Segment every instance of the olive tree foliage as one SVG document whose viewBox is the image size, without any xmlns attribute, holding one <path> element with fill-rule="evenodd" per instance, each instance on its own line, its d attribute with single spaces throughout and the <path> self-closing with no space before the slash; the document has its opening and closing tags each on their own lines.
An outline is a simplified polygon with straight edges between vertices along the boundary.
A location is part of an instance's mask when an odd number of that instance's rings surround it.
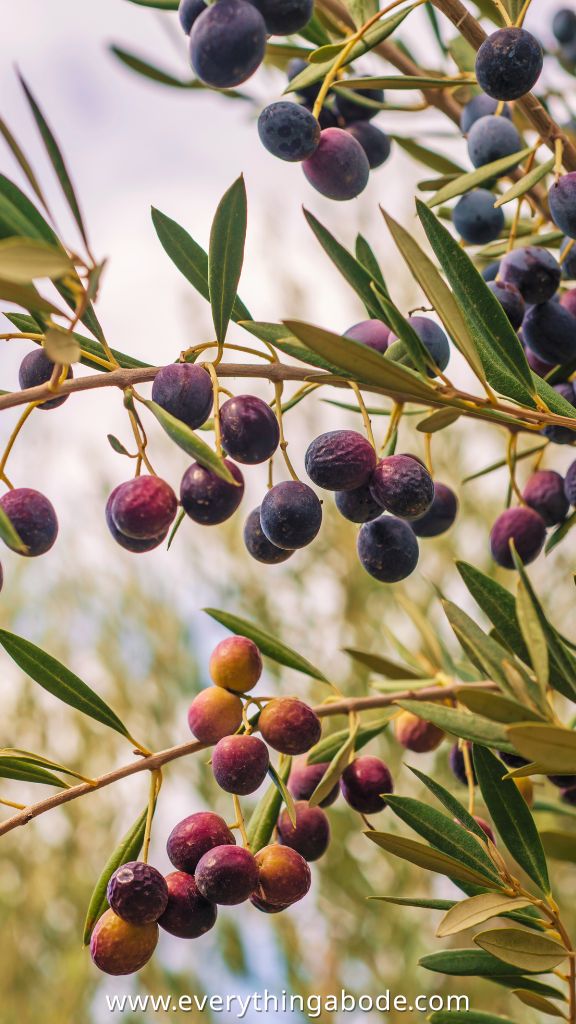
<svg viewBox="0 0 576 1024">
<path fill-rule="evenodd" d="M 531 1011 L 576 1019 L 576 973 L 569 892 L 575 850 L 571 808 L 546 777 L 576 775 L 576 740 L 571 727 L 576 690 L 576 654 L 564 617 L 553 608 L 549 569 L 536 586 L 512 545 L 513 574 L 500 582 L 487 559 L 480 568 L 461 558 L 452 566 L 453 543 L 443 539 L 437 594 L 408 583 L 399 612 L 393 595 L 354 575 L 349 546 L 329 565 L 324 584 L 338 590 L 347 657 L 334 660 L 295 618 L 284 622 L 262 578 L 250 570 L 246 578 L 216 592 L 223 607 L 207 609 L 213 621 L 258 643 L 282 692 L 306 677 L 306 696 L 328 726 L 308 758 L 330 762 L 322 787 L 336 783 L 355 754 L 372 742 L 399 768 L 395 795 L 387 796 L 386 820 L 363 822 L 339 810 L 334 817 L 335 844 L 321 876 L 315 905 L 336 930 L 343 922 L 373 969 L 368 985 L 377 992 L 383 971 L 404 979 L 406 964 L 369 957 L 375 936 L 418 956 L 432 990 L 470 985 L 479 1014 L 433 1013 L 435 1024 L 499 1020 L 493 1008 L 520 1022 Z M 319 258 L 330 258 L 371 318 L 386 324 L 400 340 L 386 357 L 349 338 L 292 317 L 273 324 L 254 318 L 239 296 L 248 206 L 244 179 L 233 182 L 218 206 L 207 245 L 156 208 L 152 218 L 160 243 L 177 268 L 211 306 L 215 338 L 173 355 L 184 362 L 201 362 L 210 372 L 215 394 L 214 415 L 206 430 L 197 433 L 141 393 L 140 386 L 155 379 L 159 369 L 117 349 L 98 321 L 97 303 L 104 264 L 92 252 L 89 233 L 57 138 L 27 83 L 22 86 L 79 233 L 74 241 L 58 237 L 40 182 L 11 129 L 2 121 L 2 133 L 19 166 L 19 182 L 0 178 L 0 298 L 8 305 L 6 341 L 26 340 L 41 345 L 55 369 L 46 384 L 0 394 L 0 409 L 23 408 L 0 462 L 2 485 L 13 490 L 8 461 L 30 414 L 56 394 L 81 404 L 83 390 L 121 387 L 136 451 L 110 435 L 117 456 L 154 475 L 147 444 L 155 430 L 218 478 L 230 482 L 220 438 L 219 392 L 236 378 L 271 381 L 287 474 L 295 475 L 286 446 L 290 420 L 322 394 L 360 421 L 372 441 L 375 423 L 383 423 L 381 452 L 389 457 L 409 423 L 423 440 L 429 470 L 442 434 L 457 463 L 459 431 L 472 426 L 506 438 L 501 460 L 480 468 L 481 478 L 503 470 L 509 474 L 509 501 L 522 501 L 517 475 L 528 461 L 554 457 L 548 428 L 574 429 L 576 410 L 552 385 L 569 378 L 575 367 L 559 364 L 540 377 L 528 363 L 522 344 L 477 268 L 524 245 L 559 248 L 563 235 L 551 224 L 543 186 L 576 168 L 573 138 L 552 117 L 555 95 L 522 96 L 516 115 L 526 143 L 504 167 L 501 160 L 468 172 L 413 138 L 395 141 L 437 176 L 422 182 L 415 209 L 427 240 L 424 247 L 385 209 L 381 223 L 476 380 L 475 389 L 463 390 L 439 368 L 399 307 L 393 281 L 378 262 L 372 242 L 360 236 L 350 249 L 307 210 L 305 214 Z M 87 642 L 113 681 L 104 694 L 81 679 L 78 661 L 55 623 L 49 639 L 20 636 L 17 613 L 0 634 L 7 665 L 14 661 L 23 697 L 14 703 L 6 746 L 0 753 L 0 776 L 10 784 L 0 842 L 10 844 L 13 869 L 29 843 L 30 882 L 43 877 L 34 857 L 42 815 L 68 814 L 81 824 L 51 855 L 60 868 L 88 858 L 95 885 L 83 927 L 87 941 L 104 908 L 109 869 L 93 864 L 98 843 L 84 844 L 81 827 L 104 789 L 103 835 L 118 828 L 116 795 L 132 776 L 152 777 L 151 796 L 118 831 L 130 830 L 108 863 L 115 866 L 148 850 L 154 815 L 161 815 L 160 777 L 205 757 L 205 743 L 175 742 L 155 688 L 135 697 L 122 661 L 122 639 L 114 625 L 132 596 L 126 589 L 112 610 L 88 605 Z M 437 74 L 418 68 L 397 35 L 413 8 L 405 6 L 395 16 L 320 2 L 310 25 L 291 43 L 268 43 L 268 57 L 277 64 L 297 55 L 309 63 L 305 79 L 336 88 L 351 38 L 396 69 L 370 78 L 347 77 L 346 89 L 416 90 L 455 123 L 475 87 L 473 54 L 494 25 L 521 21 L 527 9 L 514 1 L 465 7 L 456 0 L 438 0 L 426 7 L 438 39 Z M 192 644 L 183 642 L 179 613 L 148 597 L 147 613 L 136 625 L 139 642 L 149 644 L 152 663 L 182 697 L 191 693 Z M 399 709 L 433 725 L 459 744 L 468 784 L 457 790 L 446 766 L 446 747 L 412 779 L 390 734 Z M 499 239 L 481 248 L 460 245 L 450 229 L 447 203 L 485 184 L 496 190 L 498 204 L 516 211 Z M 275 923 L 289 981 L 301 991 L 317 987 L 302 965 L 307 955 L 300 928 L 288 917 Z M 264 846 L 273 834 L 280 805 L 291 800 L 277 777 L 248 820 Z M 48 711 L 57 700 L 76 717 L 79 741 L 64 757 L 47 729 Z M 565 573 L 574 513 L 547 536 L 553 572 Z M 426 911 L 436 930 L 439 948 L 415 948 L 409 916 Z M 118 58 L 159 83 L 200 89 L 118 49 Z M 242 928 L 227 922 L 220 941 L 232 969 L 242 968 Z M 26 555 L 26 546 L 6 512 L 0 514 L 0 534 L 10 549 Z M 314 572 L 340 536 L 330 516 L 325 536 L 308 564 Z M 163 962 L 149 969 L 148 987 L 184 984 Z M 70 917 L 79 923 L 77 901 L 86 896 L 84 866 L 81 880 L 72 873 Z M 45 728 L 25 727 L 40 686 Z M 308 567 L 289 572 L 290 586 L 306 594 Z M 530 807 L 516 781 L 534 776 L 537 794 Z M 247 333 L 245 346 L 227 342 L 231 321 Z M 198 770 L 197 788 L 206 801 L 218 799 Z M 179 513 L 168 544 L 181 544 L 184 516 Z M 497 842 L 478 824 L 477 811 L 495 826 Z M 27 900 L 13 927 L 25 938 Z M 322 976 L 328 985 L 341 977 L 333 964 Z M 146 0 L 145 6 L 172 10 L 176 3 Z M 501 761 L 500 754 L 522 758 L 520 768 Z M 35 785 L 51 795 L 27 798 Z M 95 982 L 75 973 L 78 988 Z M 124 750 L 120 766 L 107 753 Z M 391 625 L 380 616 L 381 607 L 391 610 Z M 48 915 L 43 937 L 52 940 Z M 455 947 L 464 932 L 467 947 Z"/>
</svg>

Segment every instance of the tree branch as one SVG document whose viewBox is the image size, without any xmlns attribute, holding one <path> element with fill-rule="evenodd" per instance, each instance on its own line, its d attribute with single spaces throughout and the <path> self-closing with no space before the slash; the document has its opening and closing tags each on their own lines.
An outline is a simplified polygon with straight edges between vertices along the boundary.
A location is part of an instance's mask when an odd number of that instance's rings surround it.
<svg viewBox="0 0 576 1024">
<path fill-rule="evenodd" d="M 492 403 L 485 399 L 438 384 L 429 397 L 413 399 L 392 389 L 360 383 L 362 391 L 387 397 L 402 403 L 410 402 L 434 409 L 448 407 L 460 410 L 464 416 L 507 426 L 511 429 L 533 431 L 533 426 L 560 425 L 576 430 L 576 420 L 549 412 L 517 406 L 500 401 Z M 306 382 L 349 389 L 347 379 L 338 380 L 332 373 L 279 362 L 262 364 L 236 363 L 219 363 L 217 369 L 218 376 L 269 380 L 274 383 L 283 381 Z M 113 386 L 123 390 L 133 385 L 153 381 L 160 367 L 140 367 L 132 369 L 121 369 L 66 380 L 59 385 L 57 394 L 63 396 L 90 390 Z M 55 393 L 48 383 L 21 391 L 0 395 L 0 411 L 6 409 L 54 398 Z"/>
<path fill-rule="evenodd" d="M 47 798 L 27 807 L 0 824 L 0 836 L 28 823 L 35 818 L 52 809 L 104 788 L 132 775 L 145 771 L 158 769 L 170 762 L 208 748 L 209 744 L 193 741 L 175 746 L 131 762 L 101 776 L 90 783 L 84 783 L 59 791 Z M 497 685 L 490 681 L 468 684 L 456 683 L 446 686 L 436 686 L 404 691 L 393 694 L 336 700 L 314 707 L 315 713 L 321 718 L 347 714 L 352 711 L 359 712 L 389 706 L 400 700 L 425 700 L 444 699 L 454 694 L 463 685 L 472 688 L 486 690 L 498 690 Z"/>
</svg>

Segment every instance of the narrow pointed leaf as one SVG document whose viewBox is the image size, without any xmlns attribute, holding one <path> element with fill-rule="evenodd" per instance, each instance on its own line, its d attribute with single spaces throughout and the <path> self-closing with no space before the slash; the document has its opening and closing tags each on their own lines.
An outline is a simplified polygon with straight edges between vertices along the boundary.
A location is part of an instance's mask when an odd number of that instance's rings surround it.
<svg viewBox="0 0 576 1024">
<path fill-rule="evenodd" d="M 0 299 L 14 304 L 21 307 L 31 313 L 41 312 L 61 315 L 61 311 L 53 303 L 41 296 L 33 284 L 19 284 L 0 278 Z"/>
<path fill-rule="evenodd" d="M 106 863 L 93 891 L 89 904 L 84 925 L 83 940 L 84 946 L 88 945 L 93 930 L 97 922 L 108 907 L 106 896 L 107 885 L 113 873 L 122 865 L 138 858 L 143 844 L 147 815 L 147 807 L 125 835 Z"/>
<path fill-rule="evenodd" d="M 309 798 L 309 807 L 318 806 L 339 782 L 344 771 L 352 759 L 355 749 L 355 743 L 358 731 L 358 719 L 356 719 L 356 727 L 350 731 L 339 750 L 335 753 L 322 778 Z"/>
<path fill-rule="evenodd" d="M 337 240 L 318 220 L 312 213 L 304 209 L 304 215 L 307 222 L 326 253 L 348 283 L 360 297 L 368 312 L 373 318 L 382 319 L 381 309 L 371 287 L 371 282 L 375 281 L 382 287 L 382 275 L 376 277 Z M 387 293 L 384 285 L 385 295 Z"/>
<path fill-rule="evenodd" d="M 515 748 L 508 738 L 507 731 L 497 724 L 482 718 L 469 712 L 461 711 L 438 704 L 423 701 L 399 700 L 397 705 L 436 725 L 452 735 L 489 747 L 506 751 L 511 753 L 515 752 Z"/>
<path fill-rule="evenodd" d="M 515 928 L 502 928 L 489 930 L 476 935 L 474 940 L 481 948 L 514 967 L 535 973 L 547 973 L 568 957 L 566 951 L 557 941 L 546 936 Z"/>
<path fill-rule="evenodd" d="M 357 42 L 351 50 L 343 66 L 347 65 L 371 50 L 395 31 L 413 9 L 415 4 L 398 13 L 394 13 L 391 17 L 382 20 L 365 33 L 363 39 Z M 311 64 L 289 82 L 285 92 L 294 92 L 323 80 L 333 64 L 333 59 L 320 64 Z"/>
<path fill-rule="evenodd" d="M 506 733 L 517 751 L 529 760 L 539 762 L 548 774 L 567 773 L 576 773 L 576 732 L 559 726 L 534 723 L 527 723 L 509 726 Z"/>
<path fill-rule="evenodd" d="M 385 282 L 380 265 L 371 247 L 365 238 L 360 233 L 356 240 L 355 252 L 357 261 L 366 269 L 373 280 L 380 284 L 380 285 L 386 293 L 386 287 Z"/>
<path fill-rule="evenodd" d="M 469 710 L 493 721 L 505 724 L 509 724 L 527 721 L 543 721 L 542 716 L 519 702 L 490 691 L 474 690 L 467 686 L 461 686 L 456 692 L 457 699 Z"/>
<path fill-rule="evenodd" d="M 408 766 L 412 772 L 446 808 L 452 817 L 458 821 L 466 830 L 481 840 L 482 844 L 486 846 L 486 835 L 476 820 L 462 803 L 444 787 L 434 779 L 412 766 Z"/>
<path fill-rule="evenodd" d="M 535 384 L 520 342 L 500 304 L 468 256 L 448 230 L 423 203 L 417 201 L 418 214 L 433 248 L 471 330 L 485 370 L 487 380 L 501 393 L 533 409 Z"/>
<path fill-rule="evenodd" d="M 216 452 L 212 449 L 185 424 L 151 400 L 145 400 L 143 404 L 150 410 L 168 435 L 174 442 L 201 465 L 210 470 L 223 480 L 236 486 L 237 482 Z"/>
<path fill-rule="evenodd" d="M 517 989 L 511 993 L 525 1005 L 542 1013 L 561 1018 L 566 1019 L 563 1011 L 548 999 L 537 993 L 530 992 L 529 990 Z"/>
<path fill-rule="evenodd" d="M 204 611 L 223 626 L 235 634 L 247 637 L 255 642 L 263 654 L 278 663 L 294 669 L 306 675 L 323 682 L 328 681 L 324 675 L 307 660 L 270 634 L 254 624 L 242 618 L 214 608 L 205 608 Z"/>
<path fill-rule="evenodd" d="M 404 395 L 408 398 L 429 398 L 434 392 L 433 388 L 415 373 L 409 369 L 394 363 L 360 343 L 299 321 L 285 321 L 286 327 L 308 347 L 323 357 L 336 362 L 340 370 L 352 375 L 363 382 L 375 385 L 390 393 Z"/>
<path fill-rule="evenodd" d="M 540 707 L 545 708 L 547 704 L 546 692 L 549 676 L 549 663 L 547 641 L 536 610 L 524 583 L 520 579 L 517 590 L 516 607 L 518 620 L 523 637 L 529 652 L 530 658 L 541 692 Z"/>
<path fill-rule="evenodd" d="M 0 630 L 0 643 L 20 668 L 42 687 L 60 700 L 77 710 L 123 735 L 129 737 L 127 729 L 118 717 L 98 695 L 77 676 L 49 654 L 23 638 L 4 630 Z"/>
<path fill-rule="evenodd" d="M 366 835 L 372 841 L 387 852 L 418 866 L 430 871 L 442 874 L 455 881 L 486 887 L 486 877 L 447 855 L 433 848 L 398 835 L 367 830 Z"/>
<path fill-rule="evenodd" d="M 472 869 L 484 877 L 484 884 L 500 886 L 500 881 L 493 863 L 484 849 L 466 829 L 438 810 L 412 798 L 391 795 L 386 797 L 386 801 L 396 815 L 419 835 L 437 849 Z"/>
<path fill-rule="evenodd" d="M 283 796 L 275 781 L 273 781 L 256 806 L 247 824 L 247 834 L 250 851 L 255 854 L 269 843 L 276 825 L 282 804 Z M 283 784 L 288 782 L 292 760 L 289 756 L 284 761 L 277 773 Z"/>
<path fill-rule="evenodd" d="M 358 662 L 372 671 L 388 678 L 412 680 L 417 680 L 424 677 L 424 672 L 420 673 L 409 667 L 382 656 L 370 652 L 366 652 L 353 648 L 344 648 L 344 650 L 354 661 Z"/>
<path fill-rule="evenodd" d="M 58 144 L 39 106 L 25 80 L 20 75 L 20 80 L 30 106 L 45 147 L 68 204 L 70 210 L 79 230 L 85 245 L 89 248 L 86 230 L 81 212 L 67 167 Z"/>
<path fill-rule="evenodd" d="M 498 208 L 524 195 L 528 192 L 552 171 L 554 167 L 554 157 L 551 157 L 548 161 L 535 167 L 530 171 L 522 175 L 502 196 L 498 197 L 494 205 Z"/>
<path fill-rule="evenodd" d="M 269 775 L 277 789 L 281 797 L 282 802 L 285 804 L 289 817 L 291 823 L 294 828 L 296 827 L 296 813 L 294 801 L 292 795 L 288 789 L 285 781 L 279 772 L 275 769 L 273 765 L 270 765 L 268 771 Z"/>
<path fill-rule="evenodd" d="M 530 905 L 529 901 L 521 897 L 514 898 L 500 893 L 484 893 L 469 898 L 453 906 L 442 919 L 436 931 L 436 935 L 442 938 L 453 935 L 482 923 L 489 919 Z"/>
<path fill-rule="evenodd" d="M 224 341 L 234 305 L 243 262 L 247 223 L 247 202 L 244 180 L 241 175 L 225 194 L 219 204 L 211 227 L 208 263 L 208 276 L 209 294 L 216 337 L 219 342 Z"/>
<path fill-rule="evenodd" d="M 428 970 L 458 977 L 517 978 L 515 987 L 522 983 L 523 972 L 513 970 L 509 965 L 483 949 L 454 949 L 444 950 L 426 955 L 419 960 L 419 965 Z"/>
<path fill-rule="evenodd" d="M 463 167 L 444 155 L 421 145 L 412 138 L 399 136 L 393 133 L 390 137 L 409 155 L 419 163 L 440 174 L 462 174 L 465 172 Z"/>
<path fill-rule="evenodd" d="M 0 120 L 0 131 L 13 155 L 25 176 L 34 193 L 48 213 L 48 207 L 43 193 L 37 178 L 29 162 L 19 144 L 7 125 L 1 117 Z"/>
<path fill-rule="evenodd" d="M 428 205 L 431 209 L 471 190 L 482 186 L 500 177 L 507 171 L 515 167 L 531 154 L 531 147 L 527 147 L 518 152 L 504 157 L 466 173 L 443 187 L 428 201 Z"/>
<path fill-rule="evenodd" d="M 451 409 L 441 409 L 427 416 L 417 424 L 416 428 L 419 432 L 431 434 L 446 429 L 460 418 L 461 412 Z"/>
<path fill-rule="evenodd" d="M 317 764 L 331 761 L 335 756 L 349 737 L 350 733 L 347 728 L 333 733 L 322 739 L 307 753 L 307 764 Z M 395 709 L 389 708 L 377 718 L 359 725 L 355 741 L 355 750 L 358 751 L 386 730 L 395 713 Z"/>
<path fill-rule="evenodd" d="M 0 778 L 4 778 L 32 783 L 51 785 L 61 789 L 69 788 L 68 784 L 52 772 L 39 764 L 21 758 L 2 755 L 0 759 Z"/>
<path fill-rule="evenodd" d="M 0 538 L 11 550 L 24 555 L 28 552 L 28 546 L 22 541 L 9 518 L 0 506 Z"/>
<path fill-rule="evenodd" d="M 152 212 L 152 220 L 159 239 L 166 253 L 178 269 L 189 282 L 205 299 L 209 300 L 208 256 L 204 249 L 191 237 L 189 233 L 175 221 L 153 207 Z M 252 316 L 246 307 L 237 296 L 232 311 L 232 317 L 235 321 L 244 320 L 250 321 Z"/>
<path fill-rule="evenodd" d="M 513 780 L 501 777 L 505 774 L 504 764 L 489 750 L 477 746 L 473 752 L 475 771 L 485 803 L 496 826 L 509 852 L 537 886 L 545 893 L 550 893 L 550 883 L 544 852 L 534 820 L 526 803 Z"/>
</svg>

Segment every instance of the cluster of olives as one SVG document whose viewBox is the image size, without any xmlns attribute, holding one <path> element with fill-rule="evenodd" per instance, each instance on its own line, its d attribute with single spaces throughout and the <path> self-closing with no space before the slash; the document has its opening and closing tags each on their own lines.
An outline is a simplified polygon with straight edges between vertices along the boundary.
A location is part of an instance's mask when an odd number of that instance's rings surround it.
<svg viewBox="0 0 576 1024">
<path fill-rule="evenodd" d="M 571 505 L 576 507 L 576 462 L 572 462 L 565 478 L 554 470 L 538 470 L 530 476 L 522 495 L 524 504 L 506 509 L 497 519 L 493 526 L 490 537 L 492 556 L 499 565 L 508 569 L 515 568 L 511 548 L 512 540 L 520 559 L 526 565 L 538 557 L 545 543 L 547 529 L 561 524 L 565 519 Z"/>
<path fill-rule="evenodd" d="M 324 808 L 335 802 L 340 790 L 349 805 L 364 814 L 380 812 L 386 805 L 383 796 L 394 789 L 387 766 L 377 757 L 356 757 L 319 806 L 309 806 L 309 800 L 327 770 L 328 763 L 307 764 L 305 759 L 295 762 L 287 784 L 294 798 L 295 824 L 286 809 L 280 813 L 275 827 L 276 840 L 253 853 L 247 845 L 238 846 L 232 829 L 221 816 L 209 811 L 195 812 L 177 823 L 167 839 L 167 855 L 175 870 L 165 876 L 149 864 L 138 860 L 124 864 L 113 873 L 106 888 L 109 907 L 97 923 L 90 939 L 93 962 L 104 972 L 115 975 L 134 973 L 146 964 L 155 950 L 160 928 L 179 938 L 199 938 L 214 926 L 219 906 L 232 906 L 249 902 L 262 913 L 282 913 L 306 895 L 311 885 L 310 863 L 324 855 L 330 841 L 330 827 Z M 222 789 L 239 797 L 253 793 L 261 786 L 270 766 L 268 747 L 287 755 L 306 754 L 320 739 L 321 724 L 314 711 L 301 701 L 287 696 L 263 701 L 257 724 L 262 738 L 252 735 L 243 717 L 241 697 L 254 688 L 263 669 L 259 648 L 245 636 L 227 638 L 216 647 L 210 659 L 210 672 L 214 685 L 199 693 L 189 709 L 188 720 L 192 732 L 202 743 L 215 744 L 211 761 L 214 778 Z"/>
<path fill-rule="evenodd" d="M 222 89 L 234 88 L 252 76 L 263 62 L 268 35 L 286 36 L 301 31 L 312 16 L 313 0 L 219 0 L 209 5 L 200 0 L 181 0 L 179 7 L 180 22 L 189 40 L 189 50 L 192 67 L 200 80 L 213 88 Z"/>
</svg>

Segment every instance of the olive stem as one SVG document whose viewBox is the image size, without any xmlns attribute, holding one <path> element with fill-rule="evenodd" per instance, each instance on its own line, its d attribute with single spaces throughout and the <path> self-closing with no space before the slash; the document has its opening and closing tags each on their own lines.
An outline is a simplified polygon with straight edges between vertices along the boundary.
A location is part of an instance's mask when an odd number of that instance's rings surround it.
<svg viewBox="0 0 576 1024">
<path fill-rule="evenodd" d="M 0 824 L 0 836 L 28 823 L 45 812 L 106 787 L 142 771 L 158 769 L 170 762 L 209 748 L 210 744 L 193 741 L 153 753 L 146 752 L 129 737 L 138 749 L 139 758 L 96 778 L 90 783 L 84 783 L 62 790 L 37 803 L 26 806 L 22 811 Z M 457 681 L 448 686 L 435 686 L 412 690 L 408 689 L 394 694 L 373 695 L 357 698 L 345 698 L 313 707 L 315 714 L 321 718 L 337 715 L 347 715 L 352 711 L 360 712 L 389 706 L 401 700 L 414 700 L 419 701 L 442 700 L 456 693 L 462 684 Z M 479 682 L 466 684 L 469 689 L 497 691 L 499 686 L 489 679 Z"/>
</svg>

